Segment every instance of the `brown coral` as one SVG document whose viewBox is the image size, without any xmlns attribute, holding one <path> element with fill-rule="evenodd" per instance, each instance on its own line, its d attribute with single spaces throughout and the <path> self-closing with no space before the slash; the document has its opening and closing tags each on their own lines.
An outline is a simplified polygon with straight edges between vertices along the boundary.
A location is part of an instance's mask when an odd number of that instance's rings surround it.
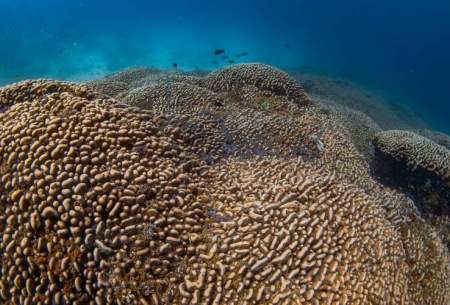
<svg viewBox="0 0 450 305">
<path fill-rule="evenodd" d="M 433 304 L 446 304 L 449 300 L 449 257 L 439 238 L 410 210 L 407 218 L 398 220 L 396 215 L 405 209 L 402 196 L 397 196 L 371 180 L 367 164 L 354 147 L 343 126 L 331 121 L 323 109 L 310 105 L 282 107 L 285 97 L 249 85 L 239 97 L 215 93 L 191 84 L 163 82 L 137 92 L 144 98 L 134 105 L 152 110 L 141 110 L 97 94 L 83 86 L 49 81 L 13 85 L 0 90 L 1 104 L 9 105 L 0 115 L 0 251 L 2 262 L 0 273 L 0 299 L 6 304 L 176 304 Z M 240 161 L 242 151 L 256 144 L 269 148 L 264 158 L 250 154 Z M 295 155 L 298 144 L 317 154 L 311 158 Z M 215 162 L 207 162 L 204 155 L 216 151 Z M 232 144 L 237 146 L 230 151 L 225 147 Z"/>
<path fill-rule="evenodd" d="M 450 224 L 447 219 L 450 215 L 450 151 L 445 148 L 426 138 L 412 132 L 406 131 L 388 131 L 377 134 L 374 141 L 376 147 L 377 157 L 376 172 L 385 181 L 396 187 L 406 189 L 414 195 L 422 213 L 429 222 L 435 226 L 445 242 L 448 238 L 448 232 L 450 232 Z"/>
<path fill-rule="evenodd" d="M 428 139 L 412 132 L 397 130 L 391 130 L 379 133 L 375 136 L 374 141 L 376 147 L 379 153 L 394 159 L 400 162 L 404 162 L 405 167 L 412 171 L 418 170 L 422 170 L 433 175 L 439 179 L 441 179 L 445 182 L 450 181 L 450 151 Z"/>
<path fill-rule="evenodd" d="M 115 82 L 121 82 L 126 83 L 130 85 L 132 83 L 140 80 L 146 77 L 161 73 L 161 70 L 152 68 L 142 67 L 135 67 L 114 73 L 105 77 L 104 80 L 107 80 Z"/>
<path fill-rule="evenodd" d="M 90 81 L 85 84 L 87 86 L 93 90 L 99 93 L 101 93 L 108 96 L 115 97 L 124 92 L 130 89 L 130 85 L 125 82 L 112 80 L 105 78 L 107 79 L 96 80 Z"/>
<path fill-rule="evenodd" d="M 284 96 L 289 100 L 299 104 L 307 104 L 309 100 L 300 84 L 298 83 L 286 73 L 268 65 L 255 63 L 253 64 L 240 64 L 224 68 L 211 73 L 207 77 L 207 86 L 210 90 L 218 92 L 228 92 L 237 91 L 246 86 L 253 86 L 257 88 L 261 91 L 269 91 L 274 94 L 280 96 Z"/>
<path fill-rule="evenodd" d="M 196 142 L 201 142 L 200 147 L 214 142 L 213 151 L 202 150 L 206 158 L 215 159 L 219 156 L 251 157 L 256 155 L 267 156 L 301 157 L 306 160 L 320 162 L 330 168 L 339 168 L 349 173 L 348 177 L 367 175 L 367 165 L 348 137 L 345 127 L 329 119 L 322 109 L 315 107 L 301 107 L 284 96 L 266 89 L 271 87 L 263 82 L 257 86 L 249 85 L 253 80 L 242 80 L 246 85 L 239 89 L 239 95 L 233 90 L 219 93 L 185 82 L 175 82 L 160 79 L 157 83 L 133 89 L 122 95 L 122 100 L 134 106 L 164 113 L 186 123 L 181 127 L 190 129 L 195 134 Z M 231 71 L 245 71 L 249 69 L 262 69 L 267 75 L 271 75 L 281 87 L 291 87 L 302 88 L 276 69 L 261 65 L 236 65 Z M 214 72 L 206 77 L 206 83 L 218 77 Z M 223 71 L 225 76 L 236 72 Z M 265 89 L 258 89 L 264 85 Z M 357 172 L 362 175 L 353 175 Z M 243 73 L 242 78 L 247 74 Z"/>
<path fill-rule="evenodd" d="M 402 262 L 393 258 L 403 256 L 401 243 L 393 227 L 384 219 L 382 210 L 360 193 L 337 183 L 333 175 L 317 176 L 317 170 L 305 166 L 301 163 L 273 161 L 268 160 L 244 163 L 230 163 L 218 169 L 211 200 L 217 202 L 210 235 L 211 245 L 205 247 L 198 258 L 197 267 L 188 269 L 188 277 L 180 287 L 185 305 L 194 298 L 197 304 L 211 303 L 220 304 L 371 304 L 395 304 L 408 301 L 407 282 L 402 273 Z M 392 294 L 385 288 L 395 286 L 399 289 Z M 207 294 L 198 293 L 201 288 L 211 292 Z M 377 289 L 378 284 L 386 289 Z"/>
<path fill-rule="evenodd" d="M 73 92 L 91 94 L 73 83 L 68 91 L 61 83 L 47 81 L 14 85 L 1 90 L 0 96 L 20 97 L 21 101 L 0 116 L 1 181 L 0 192 L 2 265 L 0 284 L 0 299 L 11 304 L 89 304 L 95 300 L 95 304 L 133 304 L 126 301 L 133 282 L 140 284 L 137 275 L 140 271 L 148 273 L 147 284 L 153 287 L 173 268 L 196 242 L 187 240 L 189 234 L 201 233 L 202 210 L 196 207 L 192 197 L 197 191 L 190 174 L 197 165 L 195 158 L 187 158 L 185 148 L 178 142 L 176 129 L 166 126 L 164 119 L 140 112 L 136 113 L 110 100 L 85 98 Z M 127 287 L 120 286 L 122 277 L 127 277 Z M 41 88 L 37 91 L 23 90 L 26 88 Z M 63 90 L 52 90 L 60 85 Z M 22 100 L 23 93 L 29 96 Z M 169 244 L 170 252 L 165 251 Z"/>
<path fill-rule="evenodd" d="M 123 98 L 128 103 L 135 106 L 160 112 L 173 113 L 180 111 L 179 109 L 186 111 L 200 107 L 206 110 L 209 107 L 218 107 L 223 105 L 223 102 L 215 93 L 203 88 L 188 83 L 167 81 L 160 81 L 151 85 L 139 87 L 128 92 Z"/>
<path fill-rule="evenodd" d="M 313 100 L 330 113 L 330 120 L 337 121 L 343 125 L 348 132 L 348 135 L 357 149 L 365 158 L 370 163 L 372 163 L 374 156 L 374 147 L 372 141 L 375 134 L 382 131 L 379 125 L 364 113 L 356 110 L 351 109 L 345 106 L 337 104 L 328 100 L 317 98 Z"/>
<path fill-rule="evenodd" d="M 30 81 L 24 81 L 17 83 L 10 87 L 10 86 L 5 87 L 0 90 L 0 105 L 4 110 L 15 104 L 27 101 L 29 102 L 38 99 L 36 98 L 41 98 L 44 103 L 48 100 L 48 96 L 53 93 L 67 93 L 82 97 L 91 98 L 95 96 L 93 92 L 88 90 L 88 87 L 81 85 L 77 85 L 72 83 L 41 79 L 42 80 Z"/>
<path fill-rule="evenodd" d="M 205 82 L 203 78 L 193 72 L 169 71 L 165 71 L 149 68 L 131 68 L 124 71 L 118 72 L 108 75 L 101 79 L 86 82 L 85 85 L 97 92 L 113 97 L 118 97 L 123 98 L 128 92 L 130 90 L 137 88 L 156 84 L 160 82 L 168 83 L 169 82 L 184 83 L 199 86 L 203 86 Z"/>
</svg>

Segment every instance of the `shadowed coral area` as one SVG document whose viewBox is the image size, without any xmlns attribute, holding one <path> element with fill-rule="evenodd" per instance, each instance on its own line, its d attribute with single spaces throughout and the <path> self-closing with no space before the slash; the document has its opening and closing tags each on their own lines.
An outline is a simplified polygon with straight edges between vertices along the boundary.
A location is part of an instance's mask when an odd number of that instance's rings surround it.
<svg viewBox="0 0 450 305">
<path fill-rule="evenodd" d="M 391 130 L 379 133 L 375 136 L 374 141 L 377 155 L 376 170 L 378 175 L 389 184 L 396 186 L 412 193 L 416 198 L 416 200 L 423 213 L 437 229 L 446 243 L 450 248 L 450 151 L 446 148 L 427 138 L 415 133 L 408 131 Z M 440 134 L 431 133 L 427 130 L 426 135 L 438 135 L 440 139 L 446 139 Z"/>
<path fill-rule="evenodd" d="M 424 137 L 409 131 L 391 130 L 377 134 L 374 140 L 376 147 L 380 152 L 389 156 L 399 161 L 404 161 L 411 171 L 413 171 L 419 168 L 434 174 L 438 178 L 445 182 L 450 181 L 450 151 L 444 147 Z"/>
<path fill-rule="evenodd" d="M 367 155 L 362 153 L 370 136 L 355 126 L 376 125 L 359 113 L 353 114 L 360 118 L 353 126 L 344 122 L 342 110 L 328 108 L 306 95 L 301 85 L 287 74 L 266 64 L 235 65 L 210 73 L 186 74 L 135 68 L 83 85 L 46 80 L 28 81 L 0 88 L 0 250 L 2 261 L 0 273 L 0 298 L 4 304 L 152 304 L 255 304 L 447 304 L 450 300 L 450 261 L 448 251 L 434 227 L 427 224 L 415 204 L 401 190 L 382 184 L 372 177 Z"/>
</svg>

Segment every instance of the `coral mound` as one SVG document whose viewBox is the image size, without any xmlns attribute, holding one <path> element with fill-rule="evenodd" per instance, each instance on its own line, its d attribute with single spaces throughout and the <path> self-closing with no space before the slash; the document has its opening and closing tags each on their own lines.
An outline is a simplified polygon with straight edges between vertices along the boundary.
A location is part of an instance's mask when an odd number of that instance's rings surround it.
<svg viewBox="0 0 450 305">
<path fill-rule="evenodd" d="M 436 226 L 441 235 L 443 240 L 450 246 L 450 150 L 424 137 L 412 132 L 394 130 L 382 132 L 376 135 L 374 142 L 376 147 L 377 157 L 376 168 L 377 174 L 389 183 L 396 186 L 407 190 L 414 195 L 423 214 L 429 221 L 432 224 Z"/>
<path fill-rule="evenodd" d="M 14 84 L 14 85 L 5 87 L 0 90 L 0 106 L 4 110 L 15 104 L 28 101 L 29 102 L 41 98 L 44 103 L 52 93 L 66 93 L 78 96 L 80 97 L 91 98 L 96 95 L 93 91 L 89 91 L 86 86 L 79 85 L 71 83 L 42 79 L 41 80 L 29 81 L 25 81 Z"/>
<path fill-rule="evenodd" d="M 193 85 L 204 86 L 204 79 L 199 76 L 202 72 L 194 72 L 186 73 L 179 71 L 165 71 L 149 68 L 131 68 L 120 72 L 117 72 L 100 79 L 87 82 L 86 85 L 95 91 L 113 97 L 123 97 L 130 90 L 141 87 L 155 84 L 159 82 L 172 82 L 185 83 Z"/>
<path fill-rule="evenodd" d="M 262 91 L 268 91 L 278 96 L 285 96 L 288 100 L 293 101 L 299 104 L 306 104 L 309 100 L 300 84 L 290 77 L 287 73 L 270 66 L 262 64 L 255 63 L 253 64 L 240 64 L 224 68 L 211 73 L 207 77 L 207 87 L 211 90 L 217 92 L 229 92 L 238 91 L 247 86 L 253 86 Z"/>
<path fill-rule="evenodd" d="M 28 81 L 0 89 L 0 105 L 5 107 L 0 114 L 0 298 L 2 304 L 79 304 L 99 305 L 212 304 L 216 305 L 317 304 L 448 304 L 450 296 L 448 251 L 436 234 L 406 202 L 403 195 L 378 184 L 371 178 L 367 164 L 354 147 L 344 126 L 330 120 L 320 107 L 294 102 L 289 110 L 279 106 L 286 96 L 268 95 L 249 75 L 242 83 L 253 83 L 252 94 L 262 95 L 269 99 L 264 107 L 250 96 L 235 96 L 233 92 L 217 92 L 188 83 L 163 81 L 126 91 L 128 105 L 80 85 L 49 81 Z M 264 156 L 248 149 L 259 141 L 268 147 Z M 309 152 L 315 150 L 315 156 L 294 153 L 298 145 Z"/>
<path fill-rule="evenodd" d="M 221 106 L 223 103 L 219 97 L 215 93 L 203 88 L 187 83 L 166 81 L 164 82 L 161 81 L 151 85 L 139 87 L 128 92 L 122 99 L 126 101 L 130 104 L 142 108 L 149 109 L 161 112 L 176 112 L 179 108 L 187 110 L 199 107 L 207 108 L 209 106 Z"/>
<path fill-rule="evenodd" d="M 135 68 L 130 68 L 123 71 L 117 72 L 108 76 L 103 79 L 108 80 L 115 82 L 122 82 L 127 84 L 131 84 L 136 81 L 138 81 L 146 77 L 161 73 L 161 70 L 157 69 L 142 67 L 133 67 Z"/>
<path fill-rule="evenodd" d="M 31 98 L 20 101 L 0 117 L 1 234 L 2 267 L 0 285 L 0 295 L 2 300 L 11 304 L 89 304 L 95 300 L 95 304 L 130 304 L 120 290 L 121 277 L 129 274 L 132 278 L 141 269 L 157 278 L 159 274 L 168 273 L 174 263 L 186 254 L 188 245 L 195 246 L 196 242 L 178 238 L 201 232 L 201 212 L 191 200 L 196 187 L 191 181 L 190 174 L 197 165 L 194 158 L 188 158 L 176 135 L 178 130 L 166 125 L 164 119 L 122 107 L 114 101 L 105 99 L 88 99 L 74 92 L 84 92 L 85 88 L 72 84 L 68 91 L 64 84 L 56 82 L 27 82 L 2 89 L 0 95 L 21 97 L 23 88 L 40 88 Z M 170 245 L 170 254 L 163 249 Z M 163 237 L 168 229 L 168 241 Z M 167 225 L 165 216 L 170 219 Z M 29 89 L 22 93 L 29 94 Z M 189 221 L 183 224 L 186 217 Z"/>
<path fill-rule="evenodd" d="M 372 163 L 374 156 L 374 147 L 372 141 L 375 134 L 382 131 L 379 125 L 368 116 L 360 111 L 354 110 L 342 105 L 336 104 L 328 100 L 317 98 L 313 100 L 330 113 L 330 119 L 338 122 L 342 124 L 348 132 L 349 137 L 355 146 L 368 162 Z"/>
<path fill-rule="evenodd" d="M 377 134 L 374 139 L 375 146 L 379 152 L 400 162 L 404 162 L 405 166 L 412 171 L 420 169 L 434 175 L 439 179 L 446 181 L 450 181 L 450 151 L 432 141 L 413 132 L 397 130 L 392 130 L 383 132 Z"/>
<path fill-rule="evenodd" d="M 99 93 L 114 97 L 118 96 L 121 93 L 130 89 L 130 85 L 125 82 L 120 81 L 116 81 L 108 79 L 104 79 L 102 80 L 94 80 L 87 83 L 85 84 L 89 87 L 95 91 Z"/>
</svg>

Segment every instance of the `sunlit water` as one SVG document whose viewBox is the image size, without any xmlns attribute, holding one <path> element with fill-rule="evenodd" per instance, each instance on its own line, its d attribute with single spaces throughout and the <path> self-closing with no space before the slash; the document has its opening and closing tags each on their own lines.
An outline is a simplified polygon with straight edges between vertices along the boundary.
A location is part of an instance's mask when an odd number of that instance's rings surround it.
<svg viewBox="0 0 450 305">
<path fill-rule="evenodd" d="M 23 79 L 42 77 L 73 80 L 91 79 L 130 66 L 147 66 L 170 68 L 175 63 L 182 69 L 213 69 L 232 63 L 255 61 L 271 64 L 288 70 L 306 66 L 332 73 L 381 92 L 389 98 L 399 99 L 434 128 L 450 132 L 449 110 L 450 92 L 447 88 L 450 81 L 450 2 L 441 0 L 384 1 L 309 1 L 299 0 L 207 1 L 195 0 L 151 1 L 64 1 L 0 0 L 0 83 L 4 84 Z M 227 59 L 213 54 L 216 48 L 224 48 Z M 235 56 L 247 52 L 247 56 Z"/>
</svg>

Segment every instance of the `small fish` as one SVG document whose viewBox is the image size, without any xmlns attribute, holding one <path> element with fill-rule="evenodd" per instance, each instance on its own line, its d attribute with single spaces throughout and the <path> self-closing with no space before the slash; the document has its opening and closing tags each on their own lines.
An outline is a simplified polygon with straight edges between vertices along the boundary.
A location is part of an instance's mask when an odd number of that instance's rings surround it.
<svg viewBox="0 0 450 305">
<path fill-rule="evenodd" d="M 242 51 L 241 56 L 246 56 L 249 54 L 247 52 L 243 52 Z"/>
<path fill-rule="evenodd" d="M 216 61 L 212 61 L 213 64 L 217 65 L 219 63 Z"/>
<path fill-rule="evenodd" d="M 234 62 L 236 61 L 232 60 L 227 61 L 232 64 L 232 63 L 236 63 Z"/>
<path fill-rule="evenodd" d="M 286 43 L 286 48 L 290 49 L 289 48 L 291 47 L 290 44 L 291 43 Z"/>
<path fill-rule="evenodd" d="M 239 54 L 235 54 L 234 56 L 238 58 L 242 55 Z"/>
<path fill-rule="evenodd" d="M 216 49 L 214 52 L 215 56 L 216 55 L 224 54 L 225 52 L 225 50 L 223 49 Z"/>
<path fill-rule="evenodd" d="M 171 65 L 175 68 L 179 67 L 177 66 L 179 65 L 175 62 Z"/>
</svg>

